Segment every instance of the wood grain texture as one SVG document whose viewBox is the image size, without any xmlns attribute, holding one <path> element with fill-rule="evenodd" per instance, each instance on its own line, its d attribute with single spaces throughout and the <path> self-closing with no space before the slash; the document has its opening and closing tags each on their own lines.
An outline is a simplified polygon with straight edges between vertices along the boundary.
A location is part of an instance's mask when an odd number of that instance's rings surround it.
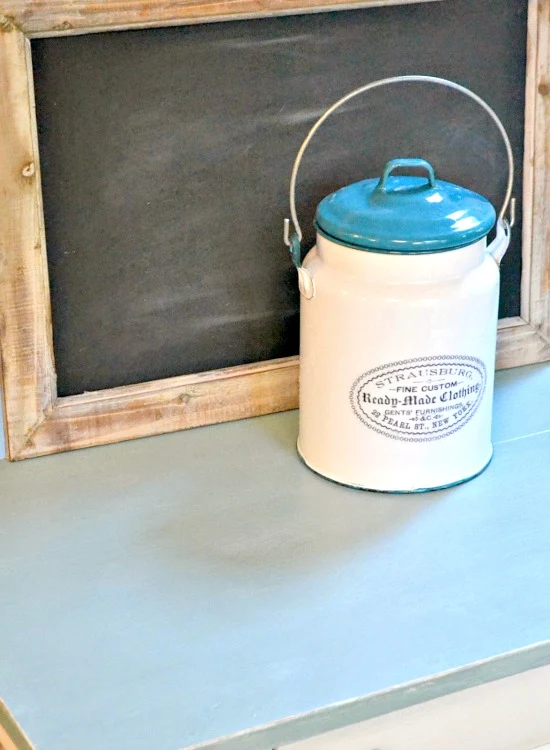
<svg viewBox="0 0 550 750">
<path fill-rule="evenodd" d="M 6 430 L 9 455 L 17 454 L 22 445 L 44 419 L 55 398 L 55 381 L 45 247 L 36 125 L 29 41 L 17 30 L 0 33 L 0 173 L 2 177 L 0 188 L 0 294 L 3 308 L 0 320 L 0 343 L 2 361 Z"/>
<path fill-rule="evenodd" d="M 296 357 L 210 372 L 194 376 L 185 376 L 58 399 L 54 407 L 16 454 L 10 451 L 11 458 L 18 459 L 132 439 L 200 426 L 293 409 L 298 405 L 298 363 Z"/>
<path fill-rule="evenodd" d="M 514 326 L 500 331 L 496 363 L 501 367 L 510 367 L 550 359 L 550 39 L 550 0 L 529 0 L 527 52 L 527 83 L 526 87 L 523 204 L 523 235 L 521 301 L 521 317 Z"/>
<path fill-rule="evenodd" d="M 39 0 L 9 0 L 0 4 L 0 26 L 15 27 L 32 37 L 48 36 L 95 32 L 109 30 L 181 25 L 211 21 L 325 11 L 353 8 L 432 2 L 438 0 L 358 0 L 273 0 L 231 0 L 224 2 L 217 0 L 200 0 L 193 2 L 186 0 L 149 0 L 145 2 L 138 0 L 106 0 L 102 2 Z"/>
<path fill-rule="evenodd" d="M 537 5 L 538 0 L 529 0 L 527 39 L 526 68 L 524 157 L 523 164 L 523 187 L 522 206 L 523 210 L 522 233 L 522 268 L 520 302 L 520 314 L 524 320 L 528 320 L 530 315 L 531 258 L 533 246 L 534 186 L 535 123 L 535 111 L 537 96 L 536 74 L 537 58 L 537 31 L 539 15 Z"/>
<path fill-rule="evenodd" d="M 9 711 L 4 703 L 0 699 L 0 750 L 34 750 L 28 738 L 21 729 L 13 716 Z"/>
<path fill-rule="evenodd" d="M 56 393 L 48 285 L 30 49 L 25 35 L 46 36 L 61 33 L 83 33 L 108 29 L 182 24 L 240 16 L 271 15 L 337 8 L 404 4 L 395 0 L 324 5 L 312 2 L 240 0 L 234 3 L 124 2 L 87 3 L 30 1 L 3 3 L 0 11 L 0 84 L 3 94 L 0 104 L 0 161 L 2 209 L 0 216 L 0 295 L 2 311 L 0 328 L 8 457 L 13 460 L 124 440 L 295 408 L 298 401 L 298 363 L 294 358 L 181 377 L 59 399 Z M 497 367 L 506 368 L 550 359 L 550 43 L 550 0 L 529 0 L 528 64 L 525 125 L 526 139 L 524 199 L 524 238 L 521 318 L 501 322 L 499 327 Z"/>
<path fill-rule="evenodd" d="M 526 267 L 525 283 L 529 307 L 527 318 L 545 340 L 550 340 L 550 0 L 536 3 L 536 22 L 530 23 L 529 36 L 530 65 L 534 84 L 528 102 L 527 118 L 532 136 L 529 156 L 532 166 L 532 187 L 530 192 L 532 211 L 532 226 L 531 230 L 532 248 L 530 262 Z"/>
<path fill-rule="evenodd" d="M 550 360 L 550 345 L 535 327 L 521 318 L 505 319 L 500 322 L 497 340 L 497 350 L 496 365 L 497 369 L 505 369 Z"/>
</svg>

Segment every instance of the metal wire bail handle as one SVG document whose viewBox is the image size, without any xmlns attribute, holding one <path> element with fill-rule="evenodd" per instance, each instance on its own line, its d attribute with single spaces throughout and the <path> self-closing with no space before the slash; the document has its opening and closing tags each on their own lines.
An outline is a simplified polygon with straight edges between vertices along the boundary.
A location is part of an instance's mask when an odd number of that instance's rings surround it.
<svg viewBox="0 0 550 750">
<path fill-rule="evenodd" d="M 504 201 L 498 216 L 497 227 L 497 235 L 501 240 L 501 245 L 505 247 L 501 257 L 506 249 L 510 234 L 510 230 L 515 224 L 515 200 L 512 196 L 514 173 L 514 165 L 512 149 L 509 137 L 501 121 L 492 108 L 479 96 L 464 86 L 443 78 L 421 75 L 407 75 L 387 78 L 375 81 L 353 90 L 329 107 L 313 126 L 307 135 L 299 150 L 294 163 L 291 175 L 289 196 L 291 220 L 284 219 L 284 242 L 290 249 L 290 253 L 295 266 L 300 270 L 302 266 L 301 249 L 302 232 L 297 216 L 295 198 L 296 181 L 299 168 L 304 154 L 315 134 L 328 117 L 344 104 L 353 98 L 370 90 L 391 84 L 406 82 L 425 82 L 437 84 L 457 91 L 471 98 L 487 112 L 495 123 L 505 143 L 508 163 L 508 181 Z M 509 219 L 504 218 L 509 205 L 510 213 Z M 290 221 L 294 230 L 291 235 L 290 228 Z"/>
</svg>

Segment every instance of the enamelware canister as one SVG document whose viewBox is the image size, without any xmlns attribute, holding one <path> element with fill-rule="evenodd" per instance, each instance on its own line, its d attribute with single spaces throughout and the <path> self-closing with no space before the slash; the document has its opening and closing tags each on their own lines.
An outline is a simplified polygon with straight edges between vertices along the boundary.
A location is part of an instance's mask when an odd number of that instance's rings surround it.
<svg viewBox="0 0 550 750">
<path fill-rule="evenodd" d="M 285 220 L 285 239 L 298 270 L 301 304 L 299 453 L 309 468 L 334 481 L 359 488 L 391 492 L 417 492 L 449 486 L 473 478 L 487 466 L 492 456 L 491 427 L 499 290 L 499 264 L 509 244 L 511 221 L 504 218 L 512 194 L 513 160 L 509 139 L 498 117 L 483 100 L 464 87 L 444 79 L 422 76 L 406 76 L 370 83 L 340 99 L 316 122 L 298 153 L 292 174 L 290 196 L 293 233 Z M 397 158 L 387 163 L 378 177 L 343 187 L 320 202 L 316 215 L 317 244 L 302 261 L 300 248 L 301 232 L 295 210 L 295 185 L 300 161 L 313 135 L 330 114 L 352 97 L 378 86 L 405 81 L 428 81 L 453 88 L 479 102 L 497 124 L 506 144 L 509 174 L 507 194 L 498 218 L 490 201 L 472 191 L 439 179 L 432 165 L 423 159 Z M 487 236 L 496 224 L 496 236 L 488 247 Z"/>
</svg>

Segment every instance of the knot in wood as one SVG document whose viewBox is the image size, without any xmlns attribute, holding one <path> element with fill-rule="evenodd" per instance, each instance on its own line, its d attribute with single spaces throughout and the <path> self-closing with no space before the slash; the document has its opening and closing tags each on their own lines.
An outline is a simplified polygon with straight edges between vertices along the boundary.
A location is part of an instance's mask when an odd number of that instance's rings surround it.
<svg viewBox="0 0 550 750">
<path fill-rule="evenodd" d="M 55 31 L 67 31 L 73 29 L 73 25 L 68 21 L 63 21 L 63 22 L 53 27 L 54 32 Z"/>
<path fill-rule="evenodd" d="M 25 177 L 32 177 L 35 173 L 35 166 L 34 162 L 31 161 L 22 168 L 22 175 Z"/>
</svg>

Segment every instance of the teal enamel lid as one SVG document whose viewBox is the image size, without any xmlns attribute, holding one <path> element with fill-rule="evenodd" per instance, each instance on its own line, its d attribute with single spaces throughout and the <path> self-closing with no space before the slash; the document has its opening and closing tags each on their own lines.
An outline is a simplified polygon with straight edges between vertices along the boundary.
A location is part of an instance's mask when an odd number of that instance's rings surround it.
<svg viewBox="0 0 550 750">
<path fill-rule="evenodd" d="M 317 230 L 329 239 L 353 248 L 388 253 L 428 253 L 448 250 L 468 245 L 486 236 L 495 224 L 497 214 L 491 203 L 481 195 L 451 183 L 436 179 L 433 167 L 424 159 L 396 159 L 386 163 L 381 179 L 368 179 L 345 187 L 326 197 L 318 206 L 315 222 Z M 428 176 L 390 175 L 396 168 L 422 168 L 427 170 Z"/>
</svg>

